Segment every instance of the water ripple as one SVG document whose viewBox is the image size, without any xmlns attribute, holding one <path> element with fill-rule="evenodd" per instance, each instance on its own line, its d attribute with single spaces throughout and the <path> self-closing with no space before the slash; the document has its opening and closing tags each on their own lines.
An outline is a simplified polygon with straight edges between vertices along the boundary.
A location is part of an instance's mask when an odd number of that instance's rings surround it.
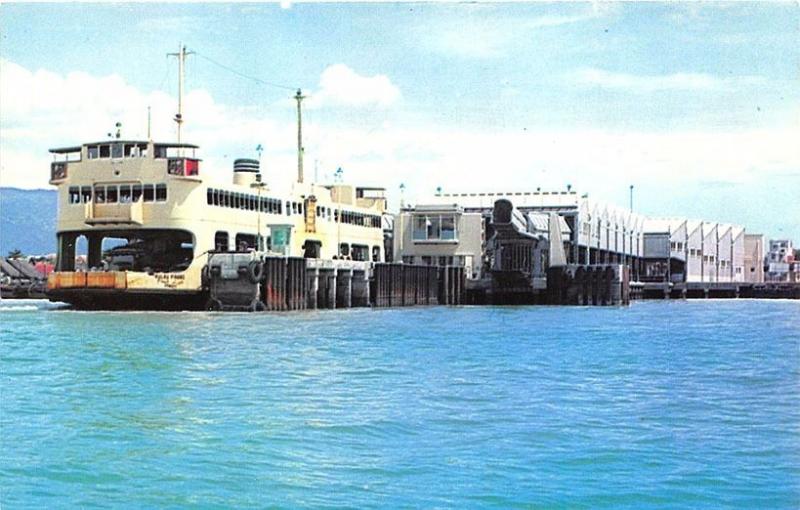
<svg viewBox="0 0 800 510">
<path fill-rule="evenodd" d="M 43 302 L 0 301 L 0 454 L 0 502 L 4 508 L 79 507 L 339 508 L 343 507 L 630 508 L 800 508 L 800 312 L 797 301 L 743 301 L 638 302 L 629 308 L 481 307 L 366 310 L 265 314 L 78 312 Z"/>
</svg>

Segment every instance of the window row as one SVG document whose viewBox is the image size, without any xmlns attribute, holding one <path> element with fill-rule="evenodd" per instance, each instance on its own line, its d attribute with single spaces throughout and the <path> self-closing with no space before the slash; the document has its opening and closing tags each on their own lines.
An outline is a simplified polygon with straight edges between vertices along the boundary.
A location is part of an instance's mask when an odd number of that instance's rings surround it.
<svg viewBox="0 0 800 510">
<path fill-rule="evenodd" d="M 167 202 L 167 184 L 122 184 L 117 185 L 71 186 L 68 190 L 68 200 L 70 204 L 83 204 L 93 202 L 98 204 L 131 203 L 141 200 L 145 202 Z"/>
<path fill-rule="evenodd" d="M 404 255 L 401 260 L 405 264 L 414 264 L 432 266 L 465 266 L 465 256 L 422 256 Z"/>
<path fill-rule="evenodd" d="M 277 199 L 266 197 L 260 197 L 256 195 L 209 188 L 207 191 L 207 205 L 262 212 L 270 214 L 283 214 L 284 209 L 281 201 Z M 294 214 L 298 214 L 302 212 L 302 204 L 286 201 L 286 215 Z"/>
<path fill-rule="evenodd" d="M 145 142 L 129 143 L 119 142 L 106 143 L 87 146 L 87 159 L 99 159 L 110 158 L 114 159 L 125 158 L 144 158 L 148 157 L 148 144 Z M 174 158 L 183 158 L 184 148 L 165 145 L 155 145 L 153 157 L 157 159 Z"/>
<path fill-rule="evenodd" d="M 303 215 L 305 205 L 301 202 L 287 201 L 283 202 L 278 199 L 266 197 L 260 197 L 256 195 L 209 188 L 207 192 L 207 204 L 209 205 L 261 212 L 270 214 Z M 333 210 L 329 207 L 317 206 L 314 211 L 317 217 L 331 221 L 344 223 L 375 228 L 381 228 L 381 216 L 347 211 Z"/>
<path fill-rule="evenodd" d="M 117 142 L 111 143 L 87 146 L 87 159 L 111 158 L 136 157 L 147 157 L 147 143 L 126 143 Z"/>
<path fill-rule="evenodd" d="M 457 240 L 457 232 L 455 215 L 415 215 L 413 226 L 413 240 L 444 241 L 448 241 Z"/>
<path fill-rule="evenodd" d="M 349 224 L 374 228 L 381 228 L 381 216 L 342 210 L 343 211 L 335 210 L 333 216 L 335 222 L 339 222 Z"/>
</svg>

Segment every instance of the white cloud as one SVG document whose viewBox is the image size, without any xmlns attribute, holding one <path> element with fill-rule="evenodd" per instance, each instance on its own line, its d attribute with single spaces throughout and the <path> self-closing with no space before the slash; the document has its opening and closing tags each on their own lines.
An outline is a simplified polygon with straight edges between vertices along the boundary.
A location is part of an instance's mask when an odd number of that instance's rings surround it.
<svg viewBox="0 0 800 510">
<path fill-rule="evenodd" d="M 401 182 L 407 184 L 406 201 L 422 201 L 438 186 L 453 191 L 563 189 L 568 182 L 576 189 L 614 200 L 632 182 L 655 187 L 678 182 L 687 189 L 698 189 L 706 182 L 753 183 L 771 179 L 781 183 L 780 176 L 800 170 L 800 152 L 795 141 L 800 137 L 797 120 L 765 129 L 719 130 L 663 133 L 574 130 L 509 131 L 470 129 L 457 125 L 434 125 L 429 119 L 403 123 L 410 115 L 381 123 L 360 121 L 360 117 L 379 118 L 371 112 L 341 122 L 310 111 L 305 125 L 307 176 L 318 166 L 320 179 L 330 178 L 337 167 L 343 167 L 347 181 L 387 186 L 394 207 L 399 202 L 398 187 Z M 123 123 L 123 137 L 145 138 L 147 105 L 152 105 L 154 140 L 170 140 L 175 138 L 175 98 L 160 92 L 141 92 L 117 76 L 98 77 L 82 73 L 56 74 L 41 70 L 33 72 L 9 61 L 0 61 L 0 184 L 30 188 L 47 187 L 50 147 L 77 144 L 104 138 L 118 120 Z M 231 162 L 235 157 L 254 156 L 258 143 L 265 147 L 263 168 L 266 180 L 275 188 L 284 187 L 294 175 L 296 135 L 292 100 L 286 98 L 284 115 L 277 119 L 265 117 L 260 109 L 219 104 L 206 90 L 193 90 L 186 95 L 184 139 L 201 144 L 204 174 L 218 180 L 229 181 Z M 392 104 L 400 95 L 387 79 L 364 78 L 343 66 L 336 72 L 324 74 L 319 94 L 331 105 L 369 98 L 370 104 Z M 355 90 L 340 87 L 349 80 L 355 82 Z"/>
<path fill-rule="evenodd" d="M 310 107 L 331 105 L 356 106 L 389 106 L 398 101 L 401 95 L 399 90 L 387 76 L 380 74 L 372 76 L 362 76 L 345 64 L 335 64 L 327 67 L 322 73 L 319 84 L 320 90 L 312 94 L 309 103 Z"/>
<path fill-rule="evenodd" d="M 77 72 L 61 75 L 43 70 L 31 71 L 9 60 L 0 60 L 0 181 L 4 185 L 32 188 L 46 187 L 49 173 L 49 148 L 105 139 L 117 121 L 122 122 L 122 137 L 145 139 L 147 134 L 147 107 L 151 107 L 152 137 L 156 140 L 176 140 L 176 127 L 172 119 L 177 109 L 177 99 L 159 91 L 145 93 L 128 84 L 118 75 L 99 77 Z M 287 150 L 291 145 L 291 130 L 245 108 L 231 107 L 217 103 L 207 91 L 200 89 L 186 93 L 184 105 L 184 139 L 200 144 L 206 151 L 208 168 L 220 168 L 211 174 L 226 178 L 231 158 L 255 155 L 255 147 L 261 142 L 267 149 L 266 154 Z"/>
<path fill-rule="evenodd" d="M 586 68 L 578 71 L 568 78 L 580 84 L 618 90 L 623 90 L 635 92 L 652 92 L 668 90 L 685 90 L 690 91 L 719 90 L 737 86 L 759 84 L 765 81 L 762 77 L 754 76 L 744 76 L 729 78 L 723 78 L 703 73 L 677 73 L 662 75 L 636 75 L 625 73 L 617 73 L 595 68 Z"/>
<path fill-rule="evenodd" d="M 608 132 L 599 130 L 515 132 L 484 132 L 442 127 L 387 127 L 376 132 L 342 128 L 328 131 L 308 152 L 309 158 L 319 159 L 325 169 L 343 166 L 347 180 L 386 186 L 395 205 L 399 199 L 397 188 L 402 181 L 406 186 L 405 201 L 424 203 L 438 185 L 449 191 L 486 191 L 552 189 L 563 190 L 568 183 L 575 189 L 614 201 L 633 183 L 655 189 L 679 182 L 687 190 L 701 189 L 704 182 L 753 183 L 800 168 L 800 153 L 794 143 L 799 134 L 797 129 L 781 129 L 716 132 L 680 132 L 666 133 Z"/>
</svg>

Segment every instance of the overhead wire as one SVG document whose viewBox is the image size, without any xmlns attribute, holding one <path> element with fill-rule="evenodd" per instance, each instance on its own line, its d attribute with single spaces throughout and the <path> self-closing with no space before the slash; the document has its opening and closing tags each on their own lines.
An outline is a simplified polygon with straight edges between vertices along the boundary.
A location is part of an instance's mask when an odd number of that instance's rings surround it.
<svg viewBox="0 0 800 510">
<path fill-rule="evenodd" d="M 213 64 L 238 76 L 264 85 L 282 89 L 294 91 L 297 87 L 293 87 L 269 81 L 243 73 L 233 68 L 219 62 L 205 55 L 194 50 L 196 55 Z"/>
<path fill-rule="evenodd" d="M 197 56 L 210 63 L 239 77 L 259 84 L 278 89 L 290 91 L 299 91 L 301 87 L 296 87 L 270 81 L 266 80 L 247 74 L 220 62 L 204 54 L 193 49 L 193 53 Z M 313 135 L 309 138 L 307 134 L 310 129 L 304 133 L 304 140 L 303 144 L 304 148 L 314 145 Z M 311 127 L 312 119 L 308 119 L 308 126 Z M 304 116 L 309 114 L 309 110 L 304 110 Z M 310 152 L 314 153 L 316 151 L 312 148 Z M 308 157 L 305 162 L 308 163 Z"/>
<path fill-rule="evenodd" d="M 156 90 L 161 91 L 163 91 L 163 88 L 170 74 L 170 71 L 171 67 L 168 61 L 166 62 L 164 74 L 158 87 Z"/>
</svg>

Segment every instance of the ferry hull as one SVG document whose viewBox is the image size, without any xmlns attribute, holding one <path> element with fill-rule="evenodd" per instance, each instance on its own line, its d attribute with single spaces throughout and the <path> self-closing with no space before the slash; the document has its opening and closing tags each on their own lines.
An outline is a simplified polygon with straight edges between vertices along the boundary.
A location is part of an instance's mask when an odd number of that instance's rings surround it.
<svg viewBox="0 0 800 510">
<path fill-rule="evenodd" d="M 204 310 L 209 295 L 205 292 L 146 290 L 89 289 L 88 289 L 52 289 L 47 291 L 47 296 L 50 301 L 68 303 L 77 309 L 86 310 L 138 310 L 163 311 Z"/>
</svg>

